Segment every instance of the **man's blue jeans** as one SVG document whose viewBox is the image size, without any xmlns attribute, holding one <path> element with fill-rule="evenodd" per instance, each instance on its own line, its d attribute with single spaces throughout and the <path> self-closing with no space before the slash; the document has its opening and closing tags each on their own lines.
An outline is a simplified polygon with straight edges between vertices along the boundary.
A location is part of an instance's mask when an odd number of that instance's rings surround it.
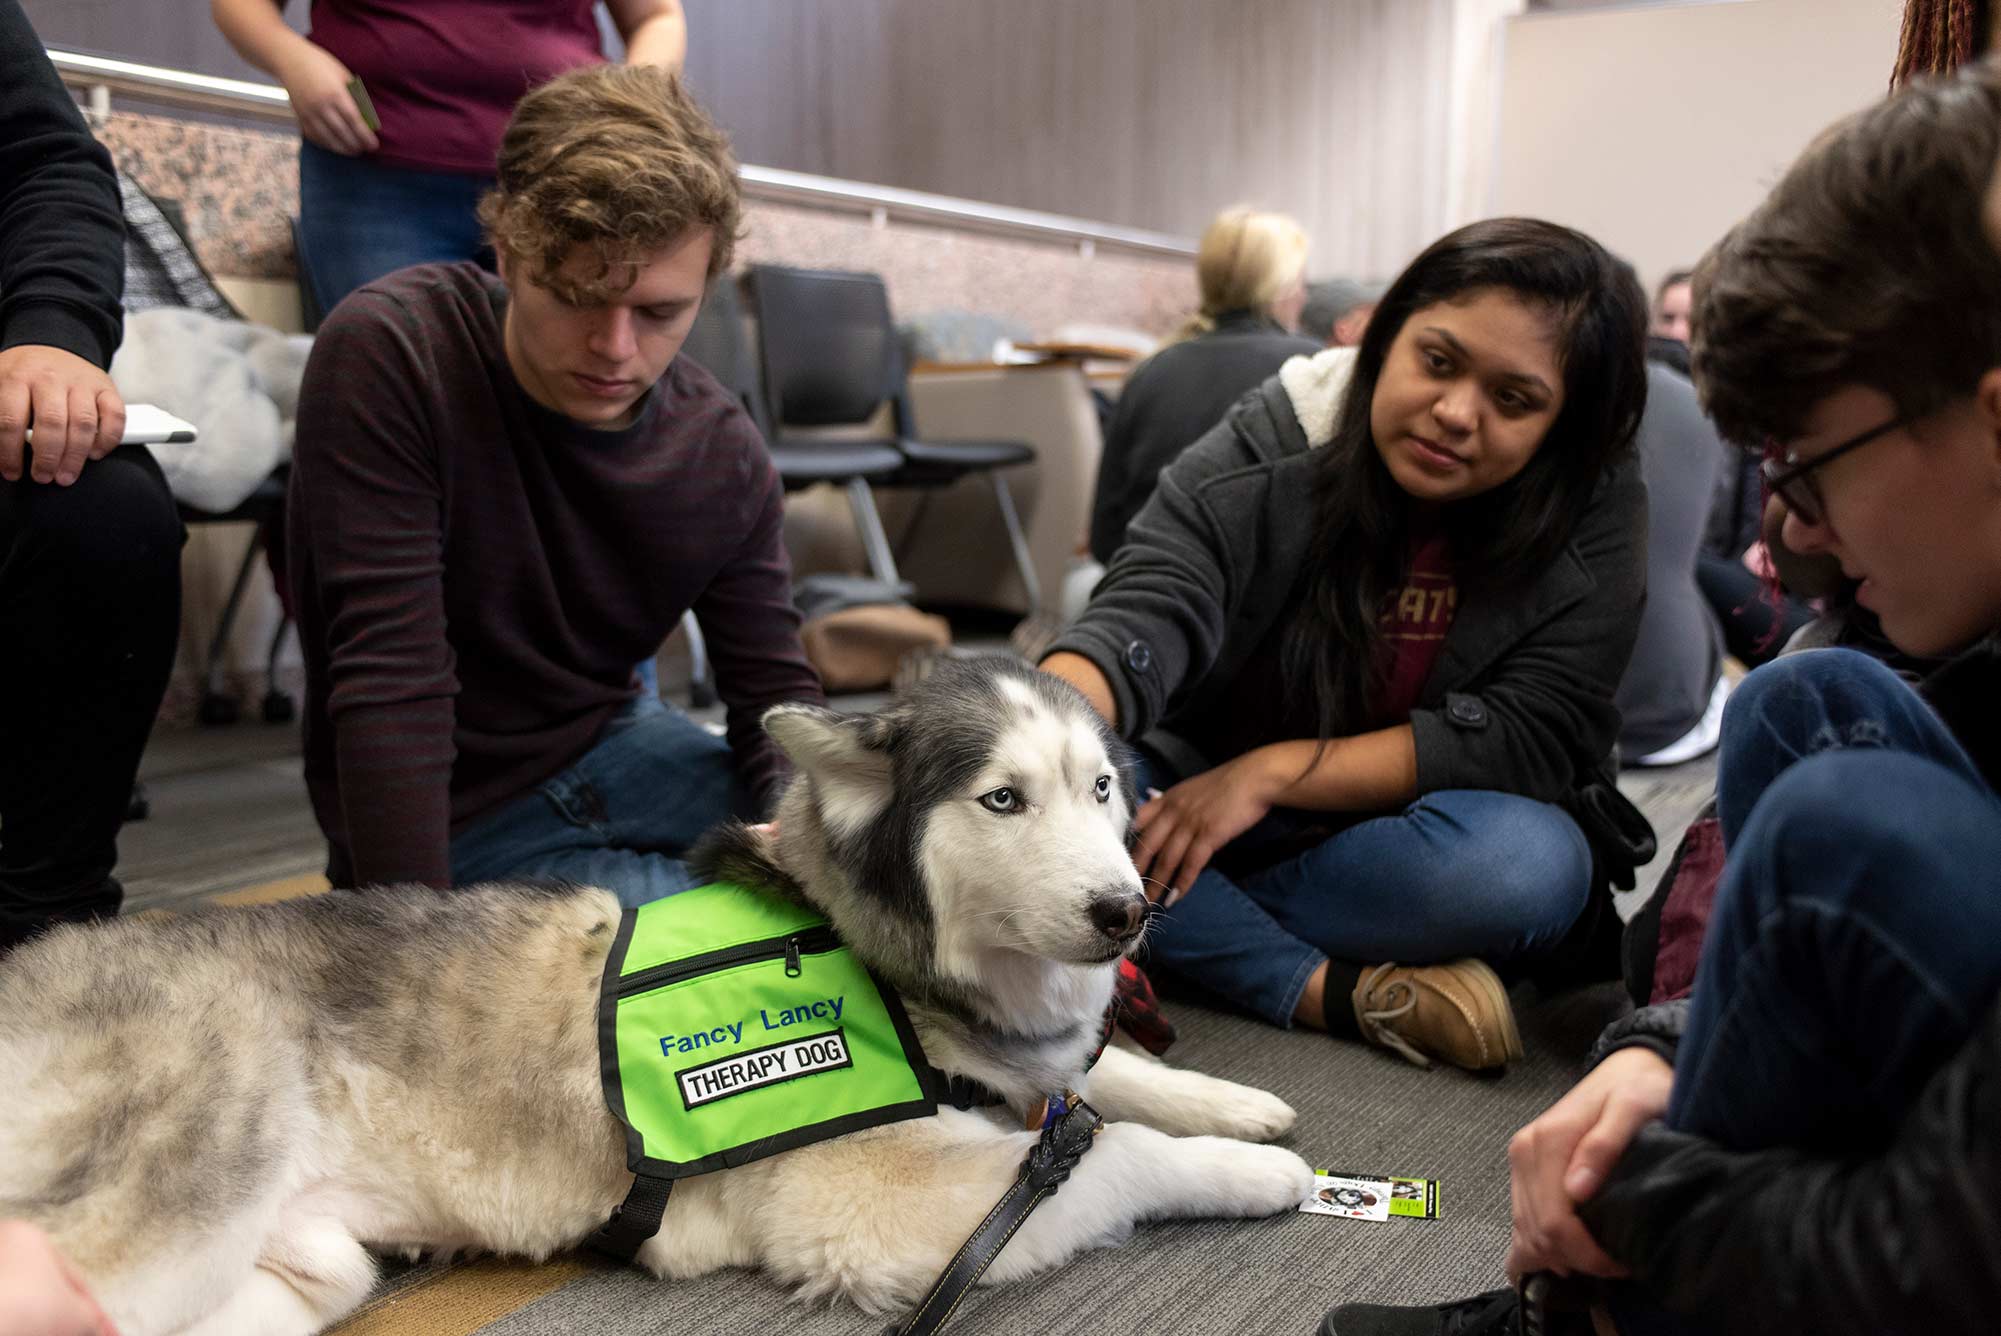
<svg viewBox="0 0 2001 1336">
<path fill-rule="evenodd" d="M 481 816 L 452 838 L 450 850 L 454 885 L 501 879 L 562 879 L 611 889 L 625 906 L 636 906 L 697 884 L 682 858 L 705 831 L 734 816 L 752 817 L 753 809 L 736 784 L 732 755 L 726 743 L 652 695 L 642 694 L 613 718 L 589 752 L 533 791 Z"/>
<path fill-rule="evenodd" d="M 491 267 L 491 254 L 474 212 L 478 200 L 493 184 L 493 178 L 380 164 L 368 157 L 345 157 L 302 140 L 299 158 L 301 261 L 322 315 L 356 288 L 397 269 L 423 263 L 477 259 Z"/>
<path fill-rule="evenodd" d="M 1586 903 L 1593 862 L 1584 836 L 1571 817 L 1555 806 L 1500 792 L 1457 790 L 1428 793 L 1401 812 L 1358 820 L 1304 849 L 1235 880 L 1211 865 L 1175 905 L 1155 918 L 1147 935 L 1147 964 L 1180 976 L 1277 1025 L 1287 1028 L 1310 976 L 1329 958 L 1358 963 L 1426 963 L 1472 955 L 1499 962 L 1555 945 Z M 1298 847 L 1301 833 L 1330 822 L 1326 815 L 1280 809 L 1233 842 L 1221 856 L 1252 857 L 1263 847 Z M 1156 758 L 1142 756 L 1138 783 L 1166 789 L 1175 779 Z"/>
<path fill-rule="evenodd" d="M 1867 1152 L 1884 1145 L 1926 1077 L 1960 1047 L 2001 986 L 2001 803 L 1960 745 L 1913 690 L 1880 662 L 1852 650 L 1822 650 L 1788 656 L 1754 672 L 1730 699 L 1719 764 L 1718 808 L 1726 849 L 1726 870 L 1707 933 L 1677 1067 L 1669 1124 L 1741 1150 L 1790 1144 L 1827 1152 Z"/>
<path fill-rule="evenodd" d="M 1791 654 L 1753 672 L 1732 696 L 1724 722 L 1717 804 L 1728 856 L 1693 989 L 1689 1022 L 1679 1048 L 1667 1124 L 1739 1151 L 1791 1145 L 1827 1155 L 1868 1155 L 1884 1146 L 1928 1077 L 1966 1042 L 2001 987 L 2001 802 L 1952 735 L 1911 688 L 1879 662 L 1852 650 Z M 1636 1336 L 1698 1329 L 1654 1311 L 1627 1292 L 1615 1309 L 1622 1330 Z"/>
</svg>

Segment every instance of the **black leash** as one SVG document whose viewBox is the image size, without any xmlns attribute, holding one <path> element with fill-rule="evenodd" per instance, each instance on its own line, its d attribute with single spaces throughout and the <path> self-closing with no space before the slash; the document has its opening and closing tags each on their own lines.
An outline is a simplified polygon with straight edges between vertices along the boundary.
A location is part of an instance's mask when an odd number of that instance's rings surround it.
<svg viewBox="0 0 2001 1336">
<path fill-rule="evenodd" d="M 884 1336 L 929 1336 L 940 1329 L 1033 1210 L 1059 1188 L 1091 1146 L 1104 1121 L 1085 1101 L 1073 1095 L 1062 1098 L 1061 1110 L 1048 1119 L 1040 1137 L 1019 1166 L 1015 1182 L 965 1242 L 910 1317 L 885 1329 Z"/>
<path fill-rule="evenodd" d="M 631 1263 L 641 1245 L 659 1231 L 674 1181 L 642 1174 L 637 1176 L 623 1204 L 615 1209 L 610 1219 L 584 1241 L 586 1245 L 620 1262 Z"/>
</svg>

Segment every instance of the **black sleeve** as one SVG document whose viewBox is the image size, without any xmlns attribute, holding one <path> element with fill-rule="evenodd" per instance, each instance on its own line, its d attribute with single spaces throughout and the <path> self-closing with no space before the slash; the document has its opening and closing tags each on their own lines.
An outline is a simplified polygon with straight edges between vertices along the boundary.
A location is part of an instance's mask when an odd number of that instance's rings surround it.
<svg viewBox="0 0 2001 1336">
<path fill-rule="evenodd" d="M 1128 378 L 1115 403 L 1106 431 L 1094 495 L 1088 540 L 1090 553 L 1107 567 L 1125 540 L 1129 525 L 1151 494 L 1160 472 L 1179 450 L 1163 453 L 1153 410 L 1158 393 L 1155 374 L 1164 364 L 1156 357 L 1141 363 Z M 1186 446 L 1194 437 L 1179 442 Z"/>
<path fill-rule="evenodd" d="M 1590 592 L 1572 606 L 1536 624 L 1466 691 L 1449 693 L 1441 705 L 1411 711 L 1419 794 L 1448 789 L 1494 789 L 1552 803 L 1577 786 L 1580 769 L 1611 753 L 1621 718 L 1613 700 L 1637 639 L 1645 592 L 1647 540 L 1646 494 L 1636 455 L 1629 453 L 1609 469 L 1571 542 L 1577 556 L 1560 555 L 1558 561 L 1580 560 L 1590 576 Z"/>
<path fill-rule="evenodd" d="M 1117 731 L 1126 738 L 1141 736 L 1154 727 L 1186 688 L 1204 678 L 1217 660 L 1235 597 L 1223 557 L 1226 545 L 1215 510 L 1202 499 L 1205 483 L 1252 462 L 1228 420 L 1219 423 L 1161 472 L 1155 491 L 1125 531 L 1126 540 L 1093 593 L 1086 611 L 1044 653 L 1075 652 L 1090 660 L 1105 675 L 1114 697 Z M 1135 659 L 1128 646 L 1145 645 L 1145 658 Z"/>
<path fill-rule="evenodd" d="M 1615 1051 L 1629 1047 L 1645 1047 L 1673 1066 L 1681 1036 L 1685 1030 L 1690 1003 L 1686 997 L 1672 1001 L 1639 1008 L 1609 1025 L 1594 1045 L 1587 1058 L 1587 1065 L 1594 1067 Z"/>
<path fill-rule="evenodd" d="M 1942 1336 L 1993 1332 L 2001 1309 L 2001 1009 L 1994 1010 L 1972 1040 L 1928 1082 L 1889 1149 L 1866 1157 L 1833 1160 L 1790 1149 L 1739 1154 L 1657 1125 L 1642 1130 L 1602 1189 L 1579 1213 L 1598 1241 L 1665 1305 L 1727 1336 L 1770 1336 L 1777 1332 L 1921 1333 Z"/>
<path fill-rule="evenodd" d="M 741 491 L 747 520 L 744 542 L 696 600 L 693 611 L 705 635 L 718 693 L 726 707 L 726 733 L 739 776 L 763 815 L 771 814 L 792 771 L 789 760 L 761 726 L 764 711 L 780 703 L 825 704 L 824 691 L 800 640 L 801 615 L 793 599 L 789 556 L 783 542 L 783 485 L 774 463 L 747 415 L 738 410 L 729 419 L 740 434 L 747 481 Z"/>
<path fill-rule="evenodd" d="M 123 224 L 119 191 L 109 155 L 91 136 L 76 105 L 61 83 L 17 0 L 0 0 L 0 350 L 26 344 L 53 345 L 106 368 L 122 334 Z"/>
</svg>

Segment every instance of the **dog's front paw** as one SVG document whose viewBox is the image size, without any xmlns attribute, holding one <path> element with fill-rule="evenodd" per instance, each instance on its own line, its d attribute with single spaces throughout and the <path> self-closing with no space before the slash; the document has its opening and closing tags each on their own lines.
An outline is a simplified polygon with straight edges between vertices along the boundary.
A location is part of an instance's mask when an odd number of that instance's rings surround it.
<svg viewBox="0 0 2001 1336">
<path fill-rule="evenodd" d="M 1176 1142 L 1183 1156 L 1179 1184 L 1190 1193 L 1189 1214 L 1250 1217 L 1270 1215 L 1294 1208 L 1310 1194 L 1314 1183 L 1314 1171 L 1296 1154 L 1283 1148 L 1212 1137 L 1191 1137 Z"/>
<path fill-rule="evenodd" d="M 1297 1154 L 1279 1147 L 1243 1145 L 1235 1158 L 1236 1188 L 1235 1214 L 1250 1217 L 1271 1215 L 1294 1209 L 1312 1193 L 1315 1182 L 1314 1170 Z"/>
<path fill-rule="evenodd" d="M 1296 1113 L 1288 1104 L 1274 1095 L 1252 1087 L 1218 1081 L 1224 1088 L 1207 1108 L 1214 1120 L 1212 1125 L 1204 1130 L 1214 1135 L 1254 1142 L 1269 1141 L 1289 1131 L 1296 1121 Z"/>
</svg>

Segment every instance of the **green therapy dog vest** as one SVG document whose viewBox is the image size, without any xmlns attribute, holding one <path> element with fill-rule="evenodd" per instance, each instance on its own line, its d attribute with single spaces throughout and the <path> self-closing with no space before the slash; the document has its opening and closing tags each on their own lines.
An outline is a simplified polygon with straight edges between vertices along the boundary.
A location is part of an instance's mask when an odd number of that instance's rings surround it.
<svg viewBox="0 0 2001 1336">
<path fill-rule="evenodd" d="M 625 911 L 606 966 L 599 1005 L 600 1055 L 606 1102 L 625 1129 L 628 1165 L 640 1178 L 624 1212 L 649 1187 L 663 1209 L 672 1180 L 738 1165 L 861 1129 L 936 1113 L 924 1056 L 896 993 L 878 982 L 815 911 L 755 890 L 717 882 Z"/>
</svg>

